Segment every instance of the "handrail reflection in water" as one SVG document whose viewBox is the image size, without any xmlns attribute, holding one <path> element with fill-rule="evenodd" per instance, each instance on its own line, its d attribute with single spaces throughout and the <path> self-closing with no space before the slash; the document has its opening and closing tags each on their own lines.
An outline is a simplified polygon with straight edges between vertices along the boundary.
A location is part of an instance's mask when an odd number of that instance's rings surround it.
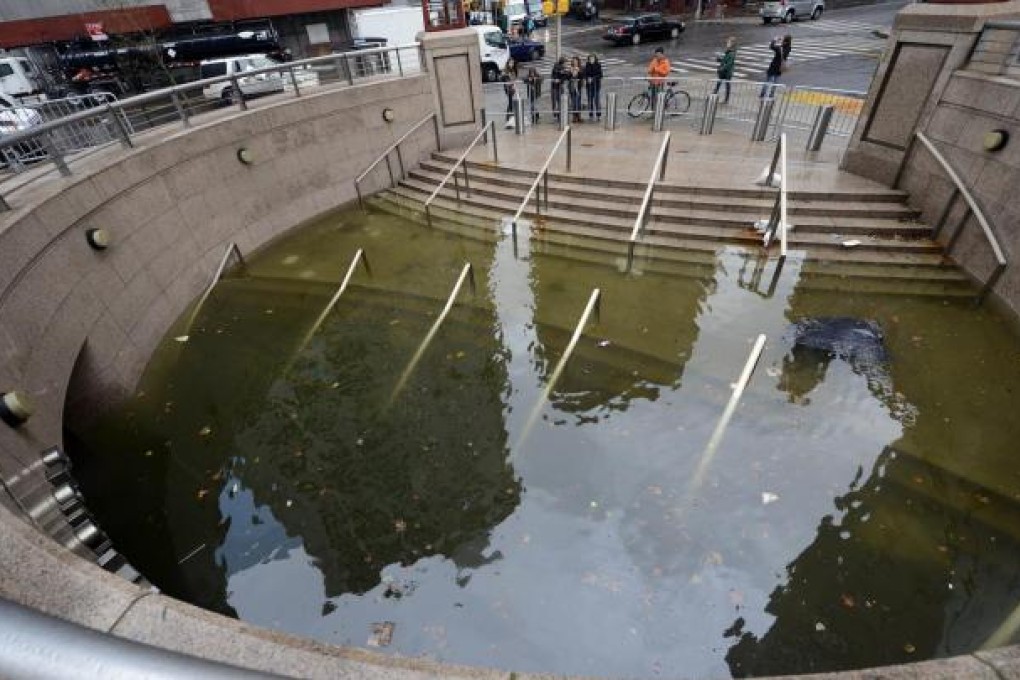
<svg viewBox="0 0 1020 680">
<path fill-rule="evenodd" d="M 401 375 L 389 399 L 387 407 L 392 404 L 403 389 L 408 379 L 411 375 L 451 309 L 465 280 L 469 280 L 472 294 L 476 294 L 476 284 L 471 263 L 466 263 L 463 268 L 448 298 L 445 306 L 438 316 L 409 363 Z"/>
<path fill-rule="evenodd" d="M 348 286 L 358 264 L 361 263 L 367 275 L 371 277 L 371 269 L 363 249 L 359 247 L 352 259 L 345 275 L 340 285 L 334 294 L 303 338 L 301 342 L 293 354 L 284 371 L 286 373 L 296 359 L 303 351 L 336 305 Z"/>
<path fill-rule="evenodd" d="M 540 398 L 536 403 L 528 417 L 516 444 L 512 450 L 517 450 L 525 441 L 553 390 L 561 375 L 593 312 L 598 320 L 600 313 L 600 304 L 601 292 L 599 288 L 594 288 L 590 296 L 588 302 L 574 330 L 573 334 L 553 372 L 548 380 Z"/>
<path fill-rule="evenodd" d="M 765 334 L 759 334 L 721 417 L 711 436 L 688 487 L 688 500 L 692 499 L 693 495 L 700 486 L 707 471 L 717 451 L 723 436 L 764 349 L 766 338 Z"/>
</svg>

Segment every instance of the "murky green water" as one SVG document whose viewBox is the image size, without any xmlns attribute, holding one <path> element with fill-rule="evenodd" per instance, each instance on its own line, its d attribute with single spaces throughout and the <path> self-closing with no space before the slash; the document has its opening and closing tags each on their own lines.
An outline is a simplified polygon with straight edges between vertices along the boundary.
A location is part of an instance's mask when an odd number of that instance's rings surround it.
<svg viewBox="0 0 1020 680">
<path fill-rule="evenodd" d="M 961 300 L 818 290 L 788 261 L 770 298 L 746 283 L 747 255 L 723 251 L 714 263 L 687 271 L 623 276 L 614 260 L 582 262 L 530 251 L 526 242 L 472 240 L 387 216 L 344 213 L 300 231 L 250 260 L 248 272 L 219 284 L 182 343 L 175 328 L 153 358 L 136 398 L 88 432 L 69 427 L 69 440 L 90 505 L 119 548 L 160 588 L 177 597 L 261 625 L 341 645 L 379 645 L 387 652 L 512 669 L 612 676 L 716 676 L 839 670 L 952 655 L 981 647 L 1020 602 L 1020 476 L 1016 400 L 1020 386 L 1020 343 L 1004 321 Z M 790 322 L 814 316 L 874 318 L 883 327 L 891 361 L 866 371 L 818 352 L 793 351 Z M 704 462 L 702 454 L 757 333 L 768 335 L 767 349 L 715 458 Z M 603 289 L 601 317 L 586 333 L 530 432 L 526 426 L 593 287 Z M 434 320 L 465 261 L 476 267 L 477 296 L 465 291 L 399 394 L 393 388 Z M 357 247 L 367 251 L 373 276 L 359 270 L 333 313 L 300 354 L 294 352 L 336 287 Z"/>
</svg>

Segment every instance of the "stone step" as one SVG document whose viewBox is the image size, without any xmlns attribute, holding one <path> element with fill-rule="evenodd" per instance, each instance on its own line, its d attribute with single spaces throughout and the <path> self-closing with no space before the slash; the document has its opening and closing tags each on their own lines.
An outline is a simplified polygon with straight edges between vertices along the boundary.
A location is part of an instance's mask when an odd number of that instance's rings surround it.
<svg viewBox="0 0 1020 680">
<path fill-rule="evenodd" d="M 847 250 L 831 252 L 801 261 L 801 277 L 811 288 L 892 294 L 914 294 L 970 297 L 975 291 L 966 276 L 939 256 L 920 254 L 872 253 L 864 251 Z M 531 243 L 531 250 L 569 259 L 597 263 L 620 269 L 626 265 L 627 242 L 618 238 L 607 238 L 604 231 L 573 227 L 563 228 L 547 222 L 535 230 Z M 636 252 L 641 270 L 701 279 L 710 278 L 715 274 L 720 247 L 707 242 L 691 241 L 678 248 L 680 241 L 674 239 L 650 247 L 640 244 Z M 480 213 L 439 202 L 434 204 L 433 221 L 436 228 L 451 229 L 459 233 L 472 233 L 486 239 L 495 239 L 504 227 L 499 221 Z M 388 192 L 373 198 L 379 208 L 424 221 L 424 214 L 417 199 Z M 746 252 L 762 253 L 756 246 Z M 773 247 L 771 259 L 777 258 Z"/>
<path fill-rule="evenodd" d="M 644 241 L 651 242 L 653 236 L 735 243 L 751 246 L 760 244 L 760 237 L 750 227 L 750 221 L 739 224 L 706 224 L 708 216 L 686 215 L 684 222 L 676 223 L 655 214 L 645 228 Z M 546 226 L 550 224 L 570 225 L 572 229 L 597 229 L 617 233 L 605 235 L 607 238 L 628 239 L 633 227 L 633 217 L 616 214 L 586 214 L 570 208 L 556 208 L 550 201 L 550 209 L 543 212 L 542 221 Z M 478 216 L 487 216 L 494 220 L 499 220 L 517 210 L 516 202 L 475 192 L 469 197 L 462 191 L 462 200 L 458 206 L 452 191 L 448 195 L 444 188 L 432 205 L 448 200 L 447 208 L 469 211 Z M 938 253 L 942 249 L 930 240 L 909 240 L 898 238 L 880 238 L 866 234 L 854 236 L 859 243 L 855 250 L 883 250 L 893 252 Z M 788 235 L 788 242 L 792 247 L 813 250 L 843 249 L 841 242 L 826 234 L 795 231 Z M 409 178 L 393 191 L 408 198 L 424 202 L 435 188 L 428 183 Z M 526 215 L 532 215 L 533 205 L 529 205 Z"/>
<path fill-rule="evenodd" d="M 789 191 L 790 200 L 860 201 L 904 203 L 908 195 L 906 191 L 877 187 L 865 189 L 846 189 L 815 192 Z M 726 200 L 737 198 L 766 198 L 776 190 L 763 187 L 750 186 L 746 188 L 716 187 L 697 185 L 687 185 L 671 182 L 668 178 L 660 184 L 661 190 L 668 193 L 691 194 L 703 196 L 719 196 Z M 636 181 L 600 179 L 563 174 L 564 160 L 558 159 L 553 162 L 550 174 L 551 181 L 610 190 L 617 189 L 644 191 L 645 183 Z M 533 180 L 538 168 L 526 169 L 497 166 L 488 161 L 468 161 L 469 172 L 487 172 L 506 177 L 521 177 Z M 443 166 L 444 174 L 456 162 L 458 155 L 450 153 L 440 152 L 432 154 L 432 161 Z"/>
<path fill-rule="evenodd" d="M 872 215 L 858 206 L 840 211 L 835 207 L 820 207 L 802 202 L 799 210 L 788 210 L 789 221 L 802 233 L 837 233 L 841 235 L 862 235 L 916 238 L 926 238 L 931 232 L 926 226 L 895 210 L 884 210 L 884 214 Z M 745 201 L 743 205 L 726 206 L 704 202 L 655 198 L 652 203 L 651 214 L 660 221 L 694 225 L 711 225 L 744 229 L 769 215 L 772 209 L 772 200 L 755 202 Z M 598 194 L 575 192 L 577 200 L 561 194 L 550 184 L 549 207 L 598 216 L 609 215 L 632 219 L 636 217 L 641 197 L 608 199 Z M 472 178 L 470 193 L 504 201 L 513 206 L 508 215 L 514 213 L 530 186 L 527 182 L 510 186 Z M 430 193 L 443 178 L 440 174 L 414 170 L 404 182 L 409 186 L 429 187 Z M 456 196 L 456 189 L 444 187 L 443 195 Z"/>
<path fill-rule="evenodd" d="M 906 219 L 917 218 L 918 212 L 903 204 L 904 195 L 883 196 L 880 201 L 869 201 L 865 196 L 856 195 L 830 199 L 827 194 L 815 194 L 788 192 L 788 211 L 790 215 L 842 215 L 881 218 Z M 776 194 L 776 189 L 754 189 L 755 196 L 734 195 L 731 190 L 706 193 L 702 188 L 680 187 L 657 182 L 653 204 L 678 208 L 729 209 L 741 209 L 757 215 L 771 210 Z M 617 206 L 625 204 L 638 207 L 647 187 L 637 184 L 624 188 L 602 186 L 596 183 L 568 181 L 551 174 L 549 182 L 550 197 L 572 197 L 605 201 Z M 477 168 L 473 164 L 468 169 L 473 188 L 477 182 L 493 189 L 500 187 L 507 194 L 522 199 L 534 181 L 535 173 L 517 175 L 489 166 L 482 165 Z M 430 181 L 436 185 L 445 177 L 452 164 L 426 161 L 411 175 Z"/>
</svg>

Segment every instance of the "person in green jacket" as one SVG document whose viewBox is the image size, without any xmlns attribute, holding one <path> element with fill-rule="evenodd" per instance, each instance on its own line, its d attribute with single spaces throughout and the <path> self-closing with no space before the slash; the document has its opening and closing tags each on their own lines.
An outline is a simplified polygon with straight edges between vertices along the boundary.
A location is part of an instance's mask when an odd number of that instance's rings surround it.
<svg viewBox="0 0 1020 680">
<path fill-rule="evenodd" d="M 717 80 L 712 94 L 718 93 L 721 85 L 725 84 L 725 94 L 723 102 L 726 105 L 730 96 L 731 88 L 730 81 L 733 76 L 736 57 L 736 38 L 731 36 L 727 40 L 725 46 L 725 52 L 717 58 L 720 63 L 717 72 Z"/>
</svg>

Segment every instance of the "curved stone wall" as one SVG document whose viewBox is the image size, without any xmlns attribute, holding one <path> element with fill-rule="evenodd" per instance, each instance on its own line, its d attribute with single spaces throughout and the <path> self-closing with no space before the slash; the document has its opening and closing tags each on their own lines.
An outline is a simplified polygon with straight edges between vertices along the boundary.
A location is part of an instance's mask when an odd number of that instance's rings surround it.
<svg viewBox="0 0 1020 680">
<path fill-rule="evenodd" d="M 82 414 L 132 390 L 153 348 L 171 324 L 207 284 L 228 243 L 235 242 L 247 253 L 295 226 L 354 197 L 352 177 L 434 104 L 427 77 L 421 76 L 291 100 L 172 134 L 154 134 L 130 152 L 110 148 L 75 166 L 75 176 L 27 186 L 7 197 L 16 209 L 0 217 L 0 391 L 21 390 L 33 400 L 38 412 L 18 431 L 0 424 L 0 473 L 15 492 L 40 480 L 21 474 L 45 448 L 61 444 L 67 388 L 74 372 L 76 393 L 70 407 Z M 524 677 L 518 674 L 462 668 L 327 646 L 263 630 L 191 606 L 134 585 L 73 554 L 83 548 L 71 534 L 52 531 L 43 514 L 28 522 L 5 494 L 0 494 L 0 596 L 87 627 L 161 647 L 241 666 L 300 677 Z M 882 670 L 882 677 L 1008 677 L 1020 670 L 1014 647 L 975 655 Z M 87 247 L 85 230 L 100 227 L 112 233 L 111 249 L 100 253 Z M 428 128 L 403 148 L 408 159 L 432 149 Z M 245 166 L 236 159 L 239 147 L 250 149 L 254 163 Z M 397 113 L 393 126 L 382 121 L 381 110 L 388 107 Z M 367 192 L 379 188 L 386 179 L 385 169 L 368 185 Z"/>
</svg>

